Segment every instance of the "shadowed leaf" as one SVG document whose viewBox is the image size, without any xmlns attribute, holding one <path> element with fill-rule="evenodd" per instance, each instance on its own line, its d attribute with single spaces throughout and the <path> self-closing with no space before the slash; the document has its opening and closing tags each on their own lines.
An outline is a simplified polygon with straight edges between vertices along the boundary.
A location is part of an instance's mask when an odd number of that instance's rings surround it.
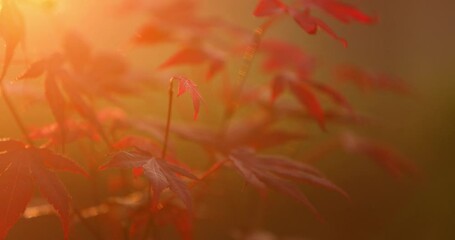
<svg viewBox="0 0 455 240">
<path fill-rule="evenodd" d="M 297 162 L 283 156 L 267 155 L 260 155 L 248 149 L 238 149 L 231 152 L 229 158 L 233 163 L 234 166 L 245 179 L 249 183 L 258 188 L 265 189 L 270 188 L 296 199 L 301 202 L 310 209 L 310 210 L 318 219 L 322 220 L 322 218 L 312 204 L 293 182 L 302 182 L 327 189 L 336 192 L 349 199 L 347 193 L 324 177 L 321 173 L 312 167 L 303 163 Z"/>
</svg>

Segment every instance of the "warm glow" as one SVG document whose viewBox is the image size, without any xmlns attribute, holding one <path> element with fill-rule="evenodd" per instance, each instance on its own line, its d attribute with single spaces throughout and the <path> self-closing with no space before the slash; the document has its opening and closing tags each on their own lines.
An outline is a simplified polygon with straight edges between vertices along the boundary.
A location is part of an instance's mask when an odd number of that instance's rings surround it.
<svg viewBox="0 0 455 240">
<path fill-rule="evenodd" d="M 66 0 L 18 0 L 28 4 L 48 10 L 52 10 L 56 8 L 62 2 Z"/>
<path fill-rule="evenodd" d="M 455 132 L 454 53 L 453 0 L 429 1 L 283 0 L 0 0 L 0 132 L 0 240 L 95 239 L 99 240 L 154 239 L 178 240 L 325 239 L 455 239 L 451 220 L 455 211 L 453 181 Z"/>
</svg>

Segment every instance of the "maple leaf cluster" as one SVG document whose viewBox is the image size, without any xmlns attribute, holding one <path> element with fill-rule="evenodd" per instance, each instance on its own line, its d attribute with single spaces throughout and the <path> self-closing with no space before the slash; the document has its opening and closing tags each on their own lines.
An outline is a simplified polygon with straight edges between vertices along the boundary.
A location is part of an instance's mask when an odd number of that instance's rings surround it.
<svg viewBox="0 0 455 240">
<path fill-rule="evenodd" d="M 0 36 L 5 44 L 5 55 L 0 77 L 2 96 L 21 131 L 25 141 L 0 139 L 0 239 L 5 239 L 9 231 L 21 217 L 34 195 L 34 185 L 56 212 L 61 220 L 65 240 L 70 238 L 69 226 L 81 222 L 99 239 L 122 239 L 113 231 L 102 236 L 85 219 L 108 213 L 110 220 L 128 232 L 129 239 L 146 239 L 150 232 L 172 224 L 183 239 L 192 239 L 192 226 L 197 218 L 201 203 L 192 200 L 200 186 L 221 169 L 231 170 L 244 180 L 245 184 L 263 192 L 273 190 L 301 202 L 321 222 L 324 218 L 299 186 L 305 184 L 335 192 L 346 199 L 350 198 L 347 192 L 334 183 L 312 164 L 338 149 L 368 157 L 396 177 L 419 174 L 417 168 L 401 154 L 381 142 L 357 135 L 349 128 L 353 125 L 371 126 L 371 119 L 359 113 L 333 82 L 321 81 L 316 77 L 320 68 L 317 58 L 283 39 L 268 39 L 265 33 L 279 23 L 280 17 L 289 16 L 308 34 L 316 34 L 319 28 L 347 47 L 347 41 L 341 37 L 321 18 L 313 14 L 320 10 L 342 23 L 358 22 L 364 24 L 374 24 L 378 19 L 363 12 L 356 7 L 338 0 L 297 0 L 288 5 L 280 0 L 259 0 L 253 12 L 254 16 L 267 19 L 253 32 L 219 17 L 209 17 L 198 12 L 200 3 L 195 0 L 178 0 L 157 4 L 142 0 L 126 0 L 114 11 L 119 18 L 140 14 L 146 19 L 128 42 L 136 49 L 172 43 L 177 51 L 162 61 L 152 74 L 143 72 L 130 65 L 126 56 L 108 52 L 99 52 L 80 34 L 70 30 L 63 34 L 60 50 L 39 58 L 28 65 L 16 79 L 15 84 L 42 80 L 43 92 L 35 97 L 44 100 L 34 102 L 50 108 L 54 121 L 44 126 L 36 126 L 32 129 L 23 121 L 10 96 L 11 90 L 4 82 L 18 46 L 25 42 L 25 24 L 20 5 L 12 0 L 2 0 L 0 15 Z M 345 65 L 333 67 L 333 78 L 338 82 L 351 83 L 361 88 L 409 94 L 412 90 L 402 81 L 391 76 L 371 72 L 356 66 Z M 86 214 L 72 204 L 70 195 L 54 171 L 64 171 L 88 176 L 98 205 L 90 207 L 92 215 Z M 167 100 L 160 103 L 167 108 L 167 115 L 139 116 L 122 101 L 125 97 L 136 98 L 151 92 L 166 92 L 167 87 Z M 321 135 L 327 136 L 328 141 L 317 146 L 304 157 L 282 153 L 279 147 L 312 140 L 312 136 L 298 126 L 292 129 L 282 127 L 284 122 L 307 126 L 309 122 L 316 125 Z M 198 160 L 182 151 L 170 135 L 191 143 L 202 150 L 211 166 L 206 169 L 193 169 L 187 163 Z M 173 117 L 174 101 L 183 101 L 187 99 L 173 99 L 186 93 L 191 97 L 193 120 Z M 251 84 L 248 75 L 255 60 L 260 62 L 260 86 Z M 140 193 L 138 198 L 114 200 L 119 195 Z M 202 70 L 203 74 L 193 76 L 181 66 Z M 209 108 L 214 102 L 222 109 L 221 113 L 210 109 L 201 113 L 200 108 Z M 241 64 L 240 71 L 234 73 L 228 68 L 232 62 Z M 345 130 L 342 134 L 332 130 L 334 124 Z M 114 214 L 113 205 L 123 209 L 122 214 Z M 133 174 L 129 175 L 122 169 L 131 169 Z M 96 192 L 108 192 L 101 198 Z"/>
</svg>

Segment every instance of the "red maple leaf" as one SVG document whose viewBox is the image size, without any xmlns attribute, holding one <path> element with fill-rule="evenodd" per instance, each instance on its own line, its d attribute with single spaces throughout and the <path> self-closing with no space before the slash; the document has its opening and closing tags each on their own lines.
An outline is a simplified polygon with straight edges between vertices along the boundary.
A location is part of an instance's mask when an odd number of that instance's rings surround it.
<svg viewBox="0 0 455 240">
<path fill-rule="evenodd" d="M 293 182 L 302 182 L 334 191 L 349 199 L 348 195 L 340 188 L 327 179 L 316 169 L 306 164 L 295 161 L 283 156 L 273 155 L 260 155 L 248 149 L 237 149 L 230 153 L 229 158 L 232 162 L 234 167 L 246 181 L 248 183 L 259 189 L 272 189 L 289 196 L 304 204 L 321 222 L 322 218 L 314 206 Z"/>
<path fill-rule="evenodd" d="M 366 14 L 361 11 L 354 6 L 350 5 L 351 4 L 344 3 L 338 0 L 297 0 L 297 3 L 301 5 L 301 7 L 308 7 L 315 6 L 320 8 L 340 21 L 344 23 L 348 23 L 352 21 L 357 21 L 361 23 L 367 24 L 371 24 L 377 22 L 377 18 Z"/>
<path fill-rule="evenodd" d="M 70 197 L 63 184 L 52 170 L 71 172 L 88 176 L 87 173 L 71 160 L 55 153 L 47 149 L 28 146 L 18 141 L 3 139 L 0 142 L 0 193 L 2 197 L 0 199 L 0 239 L 4 239 L 10 229 L 19 219 L 33 195 L 33 186 L 37 186 L 40 192 L 48 201 L 52 205 L 59 215 L 66 240 L 68 236 L 70 217 Z"/>
<path fill-rule="evenodd" d="M 160 27 L 156 24 L 150 23 L 146 23 L 148 24 L 143 25 L 136 33 L 132 41 L 136 44 L 153 44 L 173 41 L 174 39 L 173 35 L 170 31 Z"/>
<path fill-rule="evenodd" d="M 350 113 L 353 114 L 354 112 L 353 108 L 345 97 L 345 96 L 335 89 L 330 86 L 326 84 L 321 83 L 312 81 L 313 82 L 310 82 L 311 86 L 316 89 L 316 90 L 329 97 L 332 101 L 333 102 L 338 105 L 345 110 Z"/>
<path fill-rule="evenodd" d="M 192 203 L 190 193 L 188 188 L 182 180 L 175 175 L 180 175 L 194 180 L 198 180 L 198 178 L 188 171 L 176 165 L 171 164 L 164 160 L 158 159 L 151 155 L 145 152 L 135 151 L 121 151 L 112 155 L 107 163 L 100 167 L 100 170 L 111 168 L 142 168 L 145 176 L 149 179 L 153 193 L 151 204 L 151 209 L 156 209 L 161 195 L 162 191 L 168 188 L 178 196 L 190 211 L 192 208 Z"/>
<path fill-rule="evenodd" d="M 196 84 L 194 82 L 187 78 L 182 76 L 175 76 L 172 78 L 178 81 L 178 91 L 177 96 L 180 96 L 188 91 L 191 95 L 194 109 L 194 119 L 197 119 L 199 113 L 201 101 L 203 101 L 203 99 L 198 89 Z"/>
<path fill-rule="evenodd" d="M 347 46 L 347 41 L 339 36 L 321 19 L 312 15 L 311 12 L 314 8 L 320 8 L 340 21 L 344 23 L 348 23 L 352 21 L 356 21 L 365 24 L 371 24 L 376 22 L 376 18 L 367 15 L 359 10 L 355 7 L 337 0 L 297 0 L 293 5 L 288 5 L 279 0 L 260 0 L 254 12 L 254 16 L 263 17 L 282 14 L 286 14 L 292 17 L 298 24 L 301 28 L 309 34 L 316 34 L 318 29 L 322 29 L 345 46 Z"/>
<path fill-rule="evenodd" d="M 266 57 L 262 65 L 263 69 L 268 72 L 273 71 L 278 71 L 291 70 L 299 73 L 300 76 L 304 76 L 312 74 L 314 72 L 316 64 L 315 58 L 305 52 L 298 46 L 283 41 L 277 40 L 267 40 L 262 42 L 260 47 L 260 51 L 265 53 Z"/>
<path fill-rule="evenodd" d="M 203 48 L 190 47 L 192 48 L 185 48 L 180 50 L 158 67 L 161 69 L 163 69 L 180 65 L 196 65 L 208 63 L 209 68 L 206 74 L 206 80 L 210 80 L 218 73 L 224 68 L 225 61 L 223 56 L 219 52 L 215 52 L 215 50 L 211 50 Z"/>
<path fill-rule="evenodd" d="M 308 10 L 300 11 L 290 11 L 290 15 L 293 17 L 297 24 L 309 34 L 316 34 L 318 30 L 318 29 L 322 29 L 332 37 L 342 43 L 344 47 L 347 47 L 347 41 L 343 38 L 337 35 L 337 33 L 333 30 L 322 20 L 316 17 L 314 17 L 310 14 L 310 10 L 306 9 Z"/>
<path fill-rule="evenodd" d="M 260 0 L 256 7 L 254 11 L 254 15 L 258 17 L 262 17 L 269 16 L 277 14 L 286 13 L 284 12 L 288 11 L 288 6 L 279 0 Z"/>
<path fill-rule="evenodd" d="M 316 119 L 320 127 L 325 130 L 325 121 L 324 112 L 320 103 L 316 95 L 313 91 L 312 87 L 311 82 L 306 79 L 298 79 L 298 77 L 293 74 L 280 74 L 273 79 L 272 84 L 272 93 L 271 97 L 273 101 L 280 96 L 286 86 L 299 102 L 303 106 L 307 109 L 309 115 Z"/>
</svg>

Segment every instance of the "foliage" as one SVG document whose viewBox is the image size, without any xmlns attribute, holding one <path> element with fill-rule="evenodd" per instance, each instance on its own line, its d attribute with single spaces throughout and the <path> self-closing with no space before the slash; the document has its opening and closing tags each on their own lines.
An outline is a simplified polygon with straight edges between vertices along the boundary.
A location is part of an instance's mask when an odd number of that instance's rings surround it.
<svg viewBox="0 0 455 240">
<path fill-rule="evenodd" d="M 267 19 L 253 33 L 220 18 L 203 16 L 197 12 L 200 2 L 193 0 L 176 0 L 155 6 L 139 0 L 125 0 L 119 8 L 121 15 L 146 15 L 147 19 L 132 38 L 130 44 L 139 48 L 171 43 L 178 46 L 178 51 L 163 61 L 156 71 L 172 71 L 169 82 L 157 80 L 158 72 L 153 77 L 138 75 L 125 58 L 114 54 L 96 52 L 82 36 L 70 31 L 62 38 L 62 49 L 32 63 L 16 79 L 27 85 L 34 79 L 44 79 L 44 104 L 49 108 L 56 122 L 32 130 L 28 129 L 17 112 L 4 81 L 18 45 L 25 42 L 25 25 L 20 4 L 13 0 L 3 0 L 0 15 L 0 34 L 6 45 L 1 77 L 3 98 L 20 129 L 26 141 L 4 139 L 0 141 L 0 239 L 4 239 L 26 209 L 29 202 L 34 196 L 33 188 L 34 184 L 60 217 L 66 240 L 70 237 L 69 226 L 79 221 L 98 239 L 123 239 L 113 231 L 111 235 L 104 236 L 86 220 L 91 215 L 72 204 L 68 192 L 54 171 L 65 171 L 88 176 L 96 191 L 110 188 L 112 182 L 104 181 L 106 174 L 119 177 L 118 184 L 121 194 L 114 202 L 128 214 L 113 214 L 105 205 L 113 199 L 97 199 L 97 205 L 92 207 L 97 215 L 108 215 L 128 232 L 124 239 L 145 239 L 153 235 L 156 240 L 162 225 L 174 225 L 183 239 L 192 239 L 192 227 L 201 203 L 193 200 L 194 186 L 201 185 L 211 176 L 224 169 L 238 173 L 245 183 L 262 193 L 272 190 L 300 201 L 320 222 L 325 220 L 298 185 L 302 183 L 336 192 L 347 200 L 350 196 L 311 164 L 337 149 L 365 155 L 396 177 L 417 174 L 417 169 L 399 153 L 378 141 L 358 136 L 351 130 L 353 126 L 370 126 L 366 117 L 359 114 L 335 84 L 318 80 L 315 73 L 319 68 L 315 58 L 289 42 L 265 38 L 267 30 L 274 27 L 282 17 L 291 17 L 305 33 L 316 34 L 320 28 L 346 47 L 348 42 L 313 12 L 320 10 L 342 23 L 374 24 L 378 19 L 365 13 L 354 6 L 337 0 L 297 0 L 289 4 L 278 0 L 259 0 L 253 12 L 254 16 Z M 392 77 L 368 72 L 359 67 L 347 65 L 336 67 L 334 78 L 341 82 L 354 84 L 362 88 L 406 94 L 411 91 L 406 84 Z M 143 92 L 161 91 L 169 83 L 168 99 L 159 103 L 167 107 L 167 116 L 137 116 L 120 103 L 124 97 L 138 97 Z M 312 137 L 297 129 L 284 129 L 282 125 L 290 122 L 318 125 L 321 134 L 329 139 L 326 143 L 309 150 L 308 159 L 288 155 L 278 150 L 290 142 L 312 141 Z M 169 135 L 176 136 L 203 150 L 212 166 L 206 169 L 192 169 L 187 164 L 194 156 L 183 153 L 169 139 Z M 189 92 L 194 109 L 194 120 L 173 121 L 174 81 L 177 85 L 177 96 Z M 202 122 L 198 118 L 201 109 L 209 106 L 206 102 L 215 103 L 223 110 L 219 117 L 222 121 Z M 263 79 L 260 86 L 250 85 L 248 73 L 256 56 L 260 62 Z M 204 69 L 204 78 L 187 77 L 177 70 L 181 66 L 188 66 L 192 69 Z M 221 93 L 218 98 L 205 98 L 199 88 L 201 84 Z M 331 134 L 328 127 L 342 124 L 346 127 L 343 134 Z M 228 68 L 232 62 L 241 64 L 240 71 L 233 74 Z M 134 178 L 122 170 L 116 171 L 110 168 L 132 169 Z M 201 113 L 206 116 L 219 114 L 210 110 Z M 149 184 L 134 185 L 140 179 L 145 180 Z M 98 103 L 108 104 L 110 108 L 100 108 Z M 82 154 L 72 156 L 72 150 L 76 150 Z M 110 190 L 111 197 L 116 196 L 116 190 Z M 87 174 L 78 164 L 89 169 Z"/>
</svg>

